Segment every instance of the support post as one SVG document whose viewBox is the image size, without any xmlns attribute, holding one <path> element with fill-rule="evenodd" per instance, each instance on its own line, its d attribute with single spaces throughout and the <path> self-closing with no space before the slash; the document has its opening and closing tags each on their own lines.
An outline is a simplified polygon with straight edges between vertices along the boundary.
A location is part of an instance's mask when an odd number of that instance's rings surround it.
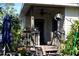
<svg viewBox="0 0 79 59">
<path fill-rule="evenodd" d="M 34 16 L 31 16 L 31 28 L 34 28 Z"/>
<path fill-rule="evenodd" d="M 38 42 L 37 40 L 38 43 L 38 47 L 40 44 L 40 34 L 38 34 Z"/>
<path fill-rule="evenodd" d="M 53 46 L 53 32 L 51 32 L 51 43 Z"/>
</svg>

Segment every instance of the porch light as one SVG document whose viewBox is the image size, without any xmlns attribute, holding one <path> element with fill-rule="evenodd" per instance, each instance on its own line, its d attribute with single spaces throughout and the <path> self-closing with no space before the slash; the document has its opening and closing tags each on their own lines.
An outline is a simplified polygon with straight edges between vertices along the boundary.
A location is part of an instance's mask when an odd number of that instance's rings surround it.
<svg viewBox="0 0 79 59">
<path fill-rule="evenodd" d="M 62 13 L 57 13 L 59 14 L 56 14 L 54 18 L 56 19 L 54 20 L 58 20 L 56 21 L 61 20 L 63 19 L 63 18 L 61 14 Z"/>
</svg>

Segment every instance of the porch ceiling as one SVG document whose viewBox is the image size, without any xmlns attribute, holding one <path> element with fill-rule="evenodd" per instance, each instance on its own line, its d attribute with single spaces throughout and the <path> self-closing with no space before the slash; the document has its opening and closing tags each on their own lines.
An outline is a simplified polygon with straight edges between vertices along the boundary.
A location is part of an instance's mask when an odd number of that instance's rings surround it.
<svg viewBox="0 0 79 59">
<path fill-rule="evenodd" d="M 74 7 L 74 6 L 69 6 L 69 5 L 61 5 L 61 4 L 37 4 L 37 3 L 24 3 L 22 10 L 21 10 L 20 17 L 21 15 L 26 15 L 28 11 L 30 11 L 32 9 L 32 7 L 42 7 L 43 8 L 44 7 L 44 8 L 52 8 L 52 7 Z M 76 6 L 75 7 L 76 7 Z"/>
</svg>

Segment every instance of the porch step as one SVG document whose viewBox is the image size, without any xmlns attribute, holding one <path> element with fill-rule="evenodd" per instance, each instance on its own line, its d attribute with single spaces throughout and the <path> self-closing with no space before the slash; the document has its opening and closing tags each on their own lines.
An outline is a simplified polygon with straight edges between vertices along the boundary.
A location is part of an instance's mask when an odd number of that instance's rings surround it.
<svg viewBox="0 0 79 59">
<path fill-rule="evenodd" d="M 58 53 L 46 53 L 46 56 L 60 56 L 60 54 Z"/>
<path fill-rule="evenodd" d="M 45 46 L 41 46 L 43 50 L 44 49 L 45 51 L 49 51 L 58 50 L 56 46 L 52 46 L 44 45 Z"/>
<path fill-rule="evenodd" d="M 31 47 L 31 50 L 35 50 L 36 47 L 37 48 L 40 48 L 46 51 L 51 51 L 55 50 L 53 51 L 58 50 L 56 46 L 52 46 L 44 45 L 39 45 L 41 46 L 37 46 L 36 45 L 34 49 L 34 47 Z"/>
<path fill-rule="evenodd" d="M 31 46 L 30 51 L 35 52 L 37 52 L 37 55 L 41 56 L 42 55 L 47 56 L 45 55 L 49 56 L 53 56 L 54 54 L 54 56 L 59 54 L 57 52 L 58 50 L 56 46 L 49 45 L 51 46 L 47 45 L 40 45 L 38 46 L 34 46 L 36 47 Z"/>
<path fill-rule="evenodd" d="M 43 55 L 47 55 L 50 54 L 48 55 L 53 54 L 54 56 L 54 53 L 57 53 L 58 50 L 56 46 L 52 46 L 45 45 L 41 46 L 43 53 Z M 57 54 L 55 54 L 55 55 L 56 55 Z"/>
</svg>

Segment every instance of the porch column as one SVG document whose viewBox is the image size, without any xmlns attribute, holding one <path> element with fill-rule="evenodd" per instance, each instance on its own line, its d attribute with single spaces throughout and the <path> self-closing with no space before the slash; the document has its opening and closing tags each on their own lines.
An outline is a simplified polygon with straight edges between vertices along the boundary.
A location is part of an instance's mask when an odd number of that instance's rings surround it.
<svg viewBox="0 0 79 59">
<path fill-rule="evenodd" d="M 53 46 L 53 32 L 51 32 L 51 43 Z"/>
<path fill-rule="evenodd" d="M 31 28 L 34 28 L 34 16 L 31 16 Z"/>
<path fill-rule="evenodd" d="M 35 44 L 39 46 L 40 44 L 40 36 L 38 32 L 37 36 L 35 33 L 34 38 L 34 42 L 37 43 Z M 35 20 L 34 22 L 34 16 L 31 16 L 31 28 L 32 28 L 36 27 L 34 26 L 35 22 L 34 24 Z M 37 31 L 37 30 L 36 29 L 36 31 Z"/>
<path fill-rule="evenodd" d="M 30 27 L 33 28 L 34 28 L 34 16 L 31 15 L 30 18 Z M 35 42 L 35 33 L 32 37 L 34 42 Z M 31 42 L 32 47 L 34 43 L 31 41 Z"/>
</svg>

